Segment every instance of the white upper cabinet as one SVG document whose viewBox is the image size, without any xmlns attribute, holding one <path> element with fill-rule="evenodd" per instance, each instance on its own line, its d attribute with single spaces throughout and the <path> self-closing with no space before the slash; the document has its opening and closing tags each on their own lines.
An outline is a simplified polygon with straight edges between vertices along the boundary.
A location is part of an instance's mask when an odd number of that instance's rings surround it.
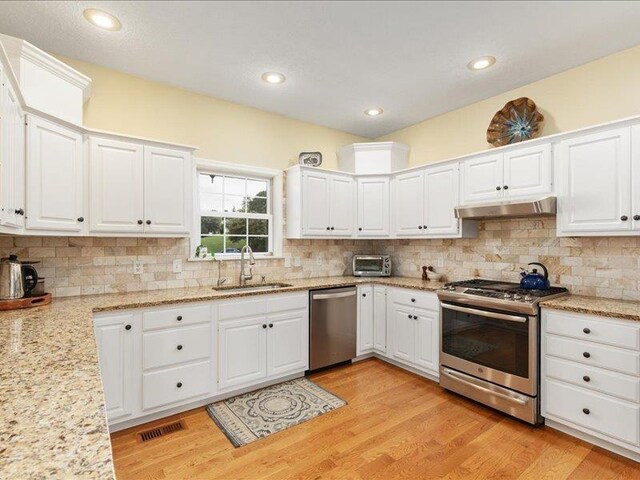
<svg viewBox="0 0 640 480">
<path fill-rule="evenodd" d="M 424 174 L 424 211 L 425 223 L 423 231 L 426 235 L 438 235 L 457 234 L 460 227 L 460 222 L 455 216 L 454 210 L 458 203 L 459 183 L 458 164 L 449 164 L 444 166 L 425 169 Z"/>
<path fill-rule="evenodd" d="M 503 175 L 503 158 L 502 154 L 490 154 L 462 162 L 463 168 L 462 195 L 463 203 L 472 203 L 495 200 L 502 197 Z"/>
<path fill-rule="evenodd" d="M 424 176 L 422 170 L 418 170 L 407 173 L 398 175 L 393 180 L 392 220 L 394 227 L 394 234 L 398 236 L 405 236 L 420 235 L 423 233 L 424 217 Z"/>
<path fill-rule="evenodd" d="M 144 192 L 143 187 L 144 161 L 142 145 L 97 137 L 91 137 L 90 144 L 89 176 L 90 180 L 90 231 L 95 232 L 126 233 L 142 233 L 144 229 L 143 220 L 144 216 L 143 207 Z"/>
<path fill-rule="evenodd" d="M 389 235 L 390 182 L 388 177 L 364 177 L 357 179 L 357 190 L 358 194 L 357 201 L 358 214 L 357 231 L 358 236 L 370 237 L 379 236 L 383 237 Z"/>
<path fill-rule="evenodd" d="M 632 184 L 632 217 L 634 231 L 640 231 L 640 125 L 635 125 L 631 128 L 632 142 L 631 148 L 632 162 L 632 168 L 631 172 Z"/>
<path fill-rule="evenodd" d="M 515 147 L 503 153 L 493 153 L 473 158 L 462 162 L 462 204 L 469 204 L 496 201 L 516 200 L 520 198 L 543 196 L 552 192 L 552 172 L 551 145 L 547 143 L 526 147 Z"/>
<path fill-rule="evenodd" d="M 84 219 L 83 204 L 84 182 L 83 136 L 76 131 L 31 115 L 28 120 L 27 135 L 27 228 L 37 230 L 81 232 Z"/>
<path fill-rule="evenodd" d="M 144 223 L 145 233 L 189 234 L 191 223 L 192 200 L 191 193 L 194 172 L 190 153 L 182 151 L 152 146 L 144 146 Z"/>
<path fill-rule="evenodd" d="M 559 143 L 557 153 L 558 171 L 558 235 L 611 233 L 627 233 L 631 231 L 633 222 L 631 187 L 632 181 L 631 142 L 631 129 L 628 127 L 600 132 L 564 140 Z M 637 164 L 638 155 L 635 159 Z"/>
<path fill-rule="evenodd" d="M 305 171 L 302 175 L 302 215 L 303 235 L 308 236 L 323 236 L 330 235 L 329 187 L 329 176 L 321 172 L 309 172 Z M 297 199 L 289 197 L 287 202 L 296 202 Z"/>
<path fill-rule="evenodd" d="M 537 146 L 517 149 L 504 153 L 504 177 L 503 194 L 510 199 L 517 197 L 528 197 L 547 194 L 552 190 L 551 147 L 550 143 Z"/>
<path fill-rule="evenodd" d="M 329 198 L 330 220 L 330 231 L 332 236 L 352 236 L 354 233 L 354 225 L 355 203 L 356 199 L 355 192 L 355 181 L 349 176 L 331 175 L 330 180 L 330 193 Z"/>
</svg>

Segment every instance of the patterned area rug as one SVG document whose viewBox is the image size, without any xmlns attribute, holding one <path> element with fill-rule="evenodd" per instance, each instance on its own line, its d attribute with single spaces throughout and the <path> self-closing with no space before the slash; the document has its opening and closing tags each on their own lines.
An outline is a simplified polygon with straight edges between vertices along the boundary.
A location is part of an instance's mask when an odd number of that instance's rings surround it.
<svg viewBox="0 0 640 480">
<path fill-rule="evenodd" d="M 305 378 L 299 378 L 211 404 L 206 407 L 210 416 L 236 448 L 329 412 L 348 403 Z"/>
</svg>

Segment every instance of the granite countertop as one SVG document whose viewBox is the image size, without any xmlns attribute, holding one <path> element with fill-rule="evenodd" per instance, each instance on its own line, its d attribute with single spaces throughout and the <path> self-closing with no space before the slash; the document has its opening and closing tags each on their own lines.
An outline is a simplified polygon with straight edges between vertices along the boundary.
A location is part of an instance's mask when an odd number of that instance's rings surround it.
<svg viewBox="0 0 640 480">
<path fill-rule="evenodd" d="M 397 277 L 381 278 L 326 277 L 317 279 L 283 280 L 292 287 L 260 292 L 239 292 L 215 291 L 208 287 L 75 297 L 56 299 L 48 306 L 5 312 L 0 312 L 0 403 L 2 410 L 0 417 L 0 478 L 12 479 L 77 477 L 106 479 L 114 477 L 109 435 L 104 412 L 104 400 L 92 320 L 92 312 L 144 307 L 264 294 L 371 283 L 433 291 L 442 287 L 443 283 L 423 281 L 419 279 Z"/>
<path fill-rule="evenodd" d="M 540 307 L 547 308 L 610 317 L 636 321 L 640 322 L 640 302 L 629 300 L 620 300 L 586 296 L 571 295 L 540 302 Z"/>
</svg>

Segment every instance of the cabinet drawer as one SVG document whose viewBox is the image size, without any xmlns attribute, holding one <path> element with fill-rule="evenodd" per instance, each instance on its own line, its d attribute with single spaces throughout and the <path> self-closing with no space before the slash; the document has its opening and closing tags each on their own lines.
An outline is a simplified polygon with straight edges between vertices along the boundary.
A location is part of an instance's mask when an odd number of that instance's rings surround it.
<svg viewBox="0 0 640 480">
<path fill-rule="evenodd" d="M 267 311 L 267 300 L 263 297 L 260 298 L 232 300 L 221 302 L 218 307 L 218 316 L 219 320 L 242 318 L 255 316 L 266 315 Z"/>
<path fill-rule="evenodd" d="M 546 350 L 546 354 L 557 357 L 563 358 L 584 364 L 638 376 L 640 373 L 640 354 L 638 353 L 606 346 L 545 334 Z"/>
<path fill-rule="evenodd" d="M 583 388 L 618 397 L 622 399 L 638 403 L 640 400 L 640 378 L 630 376 L 555 358 L 546 356 L 545 359 L 545 376 L 573 384 Z"/>
<path fill-rule="evenodd" d="M 144 370 L 207 358 L 211 356 L 211 329 L 210 324 L 206 324 L 183 328 L 143 333 L 143 366 Z"/>
<path fill-rule="evenodd" d="M 211 365 L 210 361 L 205 361 L 143 374 L 143 410 L 147 410 L 203 395 L 211 391 Z"/>
<path fill-rule="evenodd" d="M 595 432 L 599 433 L 636 446 L 639 440 L 640 418 L 640 406 L 588 391 L 562 383 L 546 379 L 545 384 L 546 389 L 545 402 L 545 413 L 561 418 Z"/>
<path fill-rule="evenodd" d="M 308 301 L 309 295 L 308 290 L 302 293 L 286 294 L 268 297 L 267 302 L 267 313 L 277 313 L 294 310 L 306 309 L 308 306 Z"/>
<path fill-rule="evenodd" d="M 439 301 L 435 293 L 427 292 L 422 292 L 415 290 L 395 288 L 391 290 L 393 302 L 403 305 L 417 307 L 437 311 L 439 308 Z"/>
<path fill-rule="evenodd" d="M 583 315 L 567 313 L 555 311 L 546 311 L 546 332 L 567 336 L 583 340 L 636 350 L 640 350 L 640 327 L 631 323 L 627 324 L 622 323 L 589 315 Z"/>
<path fill-rule="evenodd" d="M 189 325 L 207 322 L 211 319 L 211 314 L 210 305 L 206 304 L 201 304 L 197 305 L 186 305 L 144 312 L 143 315 L 143 330 L 145 331 Z"/>
</svg>

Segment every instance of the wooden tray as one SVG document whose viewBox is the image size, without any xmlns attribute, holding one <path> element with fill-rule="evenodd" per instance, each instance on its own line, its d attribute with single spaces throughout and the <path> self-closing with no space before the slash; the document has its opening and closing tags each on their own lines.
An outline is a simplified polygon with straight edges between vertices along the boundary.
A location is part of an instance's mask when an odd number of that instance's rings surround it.
<svg viewBox="0 0 640 480">
<path fill-rule="evenodd" d="M 0 300 L 0 311 L 5 311 L 10 310 L 27 308 L 40 306 L 50 304 L 51 302 L 51 293 L 45 293 L 45 294 L 37 296 L 23 298 L 19 299 L 7 300 Z"/>
</svg>

